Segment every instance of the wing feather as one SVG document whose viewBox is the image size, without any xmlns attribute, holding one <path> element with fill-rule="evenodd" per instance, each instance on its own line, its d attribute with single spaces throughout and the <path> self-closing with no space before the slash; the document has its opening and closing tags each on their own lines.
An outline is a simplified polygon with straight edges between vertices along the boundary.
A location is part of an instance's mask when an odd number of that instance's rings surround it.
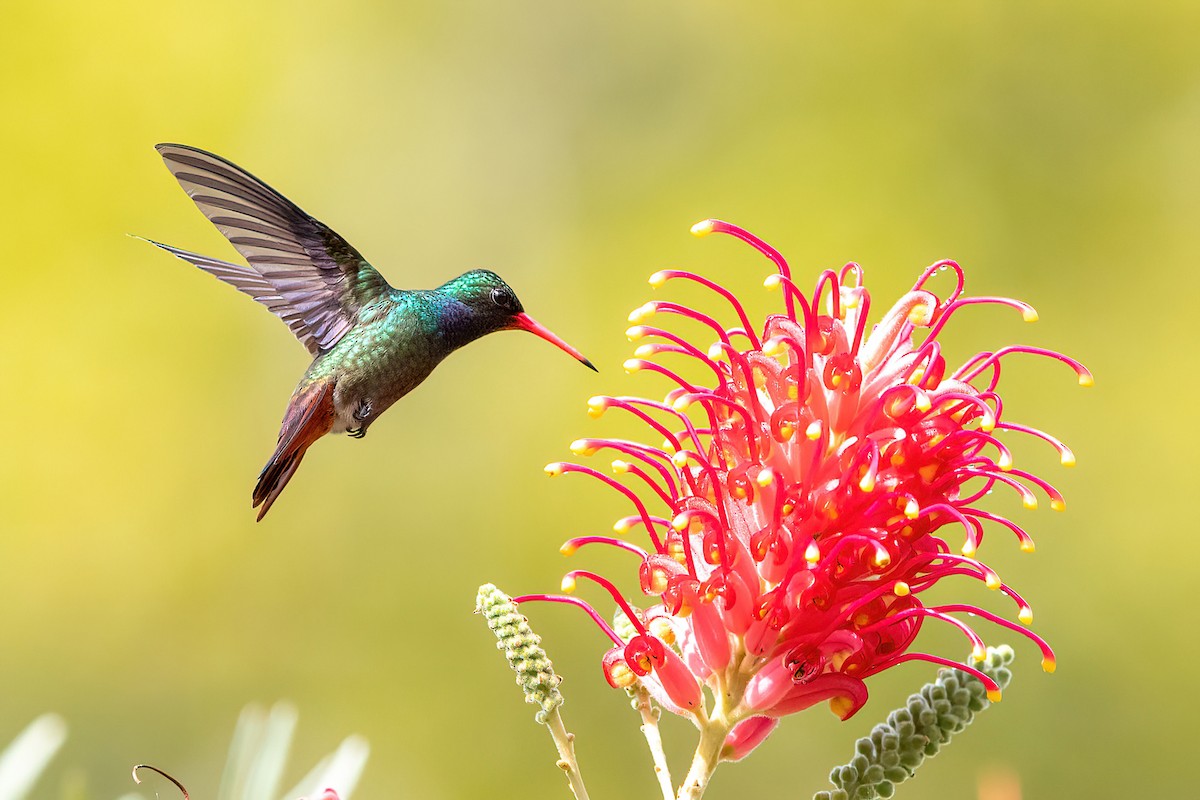
<svg viewBox="0 0 1200 800">
<path fill-rule="evenodd" d="M 248 268 L 152 242 L 254 298 L 282 319 L 314 356 L 330 349 L 353 326 L 362 307 L 385 296 L 391 288 L 381 275 L 343 238 L 257 178 L 223 158 L 195 148 L 174 144 L 160 144 L 155 147 L 188 196 L 248 262 Z"/>
</svg>

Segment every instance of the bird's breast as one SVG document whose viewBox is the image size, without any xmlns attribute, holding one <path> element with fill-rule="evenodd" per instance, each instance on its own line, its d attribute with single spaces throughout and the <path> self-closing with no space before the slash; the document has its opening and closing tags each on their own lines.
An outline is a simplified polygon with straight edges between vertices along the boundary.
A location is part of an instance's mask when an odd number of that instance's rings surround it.
<svg viewBox="0 0 1200 800">
<path fill-rule="evenodd" d="M 307 380 L 331 379 L 335 382 L 334 403 L 336 417 L 333 432 L 338 433 L 368 425 L 394 403 L 421 383 L 450 351 L 436 331 L 426 330 L 418 320 L 405 319 L 394 314 L 374 324 L 356 326 L 330 351 L 317 358 L 310 370 Z"/>
</svg>

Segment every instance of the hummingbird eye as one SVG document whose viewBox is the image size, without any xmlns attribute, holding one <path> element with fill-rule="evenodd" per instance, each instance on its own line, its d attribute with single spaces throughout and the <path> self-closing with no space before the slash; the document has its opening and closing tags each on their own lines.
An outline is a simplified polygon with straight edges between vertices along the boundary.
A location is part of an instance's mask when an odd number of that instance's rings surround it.
<svg viewBox="0 0 1200 800">
<path fill-rule="evenodd" d="M 514 298 L 510 291 L 500 288 L 496 288 L 491 290 L 491 298 L 494 303 L 502 308 L 509 310 L 513 309 L 515 306 Z"/>
</svg>

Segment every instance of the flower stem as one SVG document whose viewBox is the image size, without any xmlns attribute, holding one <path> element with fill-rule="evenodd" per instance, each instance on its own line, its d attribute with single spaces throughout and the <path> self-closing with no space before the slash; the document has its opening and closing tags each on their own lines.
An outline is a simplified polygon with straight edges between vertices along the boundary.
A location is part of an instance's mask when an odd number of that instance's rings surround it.
<svg viewBox="0 0 1200 800">
<path fill-rule="evenodd" d="M 566 731 L 557 707 L 547 714 L 546 723 L 556 746 L 559 756 L 557 764 L 566 774 L 572 791 L 577 800 L 589 800 L 574 752 L 574 735 Z"/>
<path fill-rule="evenodd" d="M 679 791 L 678 800 L 700 800 L 719 761 L 722 747 L 731 727 L 722 716 L 715 716 L 702 730 L 691 768 Z"/>
<path fill-rule="evenodd" d="M 675 800 L 671 777 L 658 727 L 659 712 L 651 703 L 649 693 L 643 688 L 639 687 L 634 694 L 635 705 L 642 718 L 641 730 L 646 739 L 653 759 L 655 773 L 662 791 L 664 800 Z"/>
</svg>

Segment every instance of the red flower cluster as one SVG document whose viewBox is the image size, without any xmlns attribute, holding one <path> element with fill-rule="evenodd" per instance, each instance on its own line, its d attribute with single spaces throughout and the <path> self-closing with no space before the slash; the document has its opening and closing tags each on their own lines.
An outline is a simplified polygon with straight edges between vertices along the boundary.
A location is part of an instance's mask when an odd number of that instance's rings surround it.
<svg viewBox="0 0 1200 800">
<path fill-rule="evenodd" d="M 785 314 L 768 316 L 759 334 L 732 292 L 698 275 L 673 269 L 652 275 L 651 285 L 682 279 L 706 286 L 730 304 L 739 324 L 729 329 L 711 316 L 672 302 L 650 302 L 631 314 L 630 339 L 648 339 L 625 368 L 660 373 L 678 384 L 661 402 L 635 397 L 597 397 L 588 402 L 593 417 L 615 408 L 640 418 L 664 441 L 660 447 L 618 439 L 582 439 L 571 446 L 580 455 L 612 450 L 614 471 L 638 485 L 641 492 L 599 471 L 571 463 L 550 464 L 548 473 L 589 473 L 625 495 L 637 512 L 615 525 L 620 535 L 638 530 L 648 548 L 615 537 L 591 536 L 570 540 L 564 553 L 593 542 L 617 546 L 639 556 L 641 590 L 660 602 L 642 610 L 631 606 L 608 580 L 584 570 L 567 574 L 564 591 L 582 577 L 606 587 L 624 613 L 623 635 L 575 596 L 530 595 L 520 598 L 572 603 L 586 609 L 616 644 L 603 658 L 604 675 L 615 688 L 641 682 L 666 708 L 704 723 L 720 715 L 729 730 L 723 757 L 739 759 L 767 736 L 780 718 L 826 699 L 843 720 L 855 713 L 867 699 L 864 678 L 910 659 L 955 663 L 911 648 L 923 622 L 936 619 L 960 629 L 978 660 L 986 652 L 980 636 L 954 613 L 966 612 L 1024 634 L 1041 648 L 1044 668 L 1052 671 L 1055 657 L 1044 641 L 1019 625 L 969 604 L 925 605 L 920 597 L 944 577 L 972 577 L 1013 598 L 1021 623 L 1032 622 L 1030 606 L 975 555 L 987 522 L 1010 530 L 1025 550 L 1033 550 L 1031 538 L 1014 522 L 977 507 L 992 488 L 1011 487 L 1033 508 L 1036 488 L 1048 494 L 1052 508 L 1062 508 L 1062 496 L 1043 479 L 1013 468 L 1011 453 L 995 434 L 1005 429 L 1042 439 L 1057 449 L 1066 466 L 1075 460 L 1063 443 L 1039 430 L 1001 420 L 1002 402 L 996 390 L 1005 356 L 1028 352 L 1065 362 L 1087 386 L 1092 377 L 1081 364 L 1056 352 L 1016 345 L 978 354 L 956 369 L 948 370 L 938 340 L 951 316 L 969 304 L 996 303 L 1016 308 L 1028 322 L 1037 319 L 1032 307 L 1011 299 L 963 296 L 963 271 L 951 260 L 931 265 L 870 331 L 866 322 L 871 303 L 857 263 L 821 273 L 810 296 L 797 289 L 783 256 L 755 236 L 728 223 L 708 219 L 692 231 L 728 233 L 754 246 L 778 267 L 765 285 L 782 290 Z M 657 313 L 681 316 L 710 327 L 717 341 L 704 349 L 671 332 L 645 323 Z M 650 358 L 681 353 L 702 364 L 714 381 L 699 386 Z M 954 279 L 954 290 L 941 299 L 925 287 L 931 277 L 944 270 Z M 998 686 L 983 673 L 966 667 L 998 696 Z M 957 532 L 966 543 L 955 553 L 945 539 Z M 704 686 L 711 690 L 715 708 L 706 707 Z M 642 494 L 664 509 L 656 514 Z"/>
</svg>

